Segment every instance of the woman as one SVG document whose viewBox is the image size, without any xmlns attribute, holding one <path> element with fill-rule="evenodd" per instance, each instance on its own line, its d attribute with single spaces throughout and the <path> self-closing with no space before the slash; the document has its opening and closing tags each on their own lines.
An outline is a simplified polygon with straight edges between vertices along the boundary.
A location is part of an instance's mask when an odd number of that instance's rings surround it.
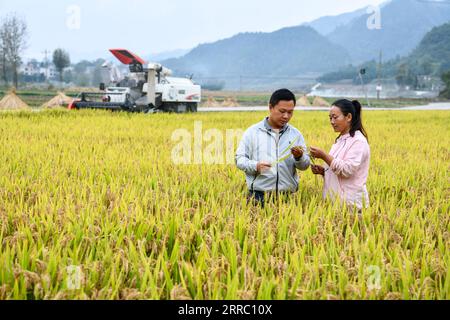
<svg viewBox="0 0 450 320">
<path fill-rule="evenodd" d="M 347 206 L 355 206 L 359 211 L 364 207 L 368 207 L 369 203 L 369 199 L 366 184 L 368 174 L 370 158 L 370 148 L 368 142 L 367 135 L 362 124 L 361 115 L 361 104 L 356 100 L 352 101 L 344 99 L 334 102 L 330 110 L 329 118 L 334 131 L 340 133 L 331 149 L 330 155 L 316 147 L 310 147 L 310 155 L 316 158 L 324 160 L 327 166 L 311 165 L 312 173 L 324 176 L 324 185 L 323 194 L 324 198 L 328 196 L 334 199 L 338 198 L 346 202 Z"/>
</svg>

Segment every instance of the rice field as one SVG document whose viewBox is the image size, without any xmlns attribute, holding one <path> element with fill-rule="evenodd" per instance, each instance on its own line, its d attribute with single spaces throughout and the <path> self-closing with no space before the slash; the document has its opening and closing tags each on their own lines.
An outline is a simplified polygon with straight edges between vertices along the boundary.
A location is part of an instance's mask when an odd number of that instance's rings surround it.
<svg viewBox="0 0 450 320">
<path fill-rule="evenodd" d="M 372 206 L 360 216 L 321 199 L 321 178 L 313 175 L 310 170 L 300 173 L 300 190 L 291 199 L 269 204 L 263 209 L 246 204 L 245 175 L 223 157 L 222 163 L 175 164 L 171 155 L 178 142 L 172 138 L 178 128 L 192 133 L 192 145 L 200 138 L 194 134 L 196 121 L 201 121 L 203 131 L 214 129 L 225 137 L 227 129 L 245 129 L 265 116 L 263 112 L 199 114 L 169 114 L 143 115 L 86 110 L 74 111 L 57 111 L 0 113 L 0 299 L 450 299 L 450 180 L 450 111 L 372 111 L 363 115 L 372 151 L 368 187 Z M 327 113 L 298 111 L 290 122 L 303 133 L 308 144 L 329 150 L 336 136 L 329 126 Z M 203 153 L 211 149 L 206 139 L 200 146 Z M 230 143 L 223 139 L 219 144 Z"/>
</svg>

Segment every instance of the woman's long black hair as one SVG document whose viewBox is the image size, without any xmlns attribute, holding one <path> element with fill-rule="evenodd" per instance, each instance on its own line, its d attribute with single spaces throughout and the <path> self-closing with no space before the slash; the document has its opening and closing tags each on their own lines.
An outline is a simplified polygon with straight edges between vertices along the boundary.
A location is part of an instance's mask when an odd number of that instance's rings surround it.
<svg viewBox="0 0 450 320">
<path fill-rule="evenodd" d="M 354 137 L 355 132 L 359 130 L 365 136 L 368 142 L 368 136 L 364 128 L 362 123 L 361 112 L 361 105 L 359 101 L 355 100 L 351 101 L 347 99 L 341 99 L 336 101 L 331 105 L 338 107 L 346 117 L 349 113 L 352 115 L 352 119 L 349 133 L 351 137 Z"/>
</svg>

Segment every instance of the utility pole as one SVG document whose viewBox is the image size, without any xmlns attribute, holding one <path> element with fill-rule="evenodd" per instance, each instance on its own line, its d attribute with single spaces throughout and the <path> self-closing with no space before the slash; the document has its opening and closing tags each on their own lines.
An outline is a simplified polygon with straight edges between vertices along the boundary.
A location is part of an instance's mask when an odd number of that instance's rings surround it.
<svg viewBox="0 0 450 320">
<path fill-rule="evenodd" d="M 382 58 L 382 50 L 380 50 L 379 58 L 379 62 L 377 70 L 377 85 L 376 89 L 377 93 L 377 100 L 381 99 L 380 98 L 380 94 L 382 89 L 381 82 Z"/>
<path fill-rule="evenodd" d="M 47 83 L 49 79 L 49 72 L 48 65 L 49 65 L 47 56 L 49 52 L 48 51 L 46 48 L 44 52 L 43 52 L 45 56 L 44 61 L 46 73 L 45 75 Z"/>
<path fill-rule="evenodd" d="M 362 69 L 360 69 L 359 73 L 359 77 L 361 82 L 362 88 L 365 94 L 366 100 L 369 108 L 370 106 L 371 108 L 370 103 L 368 96 L 367 91 L 368 90 L 366 90 L 362 75 L 363 75 L 367 72 L 366 71 L 363 67 Z"/>
</svg>

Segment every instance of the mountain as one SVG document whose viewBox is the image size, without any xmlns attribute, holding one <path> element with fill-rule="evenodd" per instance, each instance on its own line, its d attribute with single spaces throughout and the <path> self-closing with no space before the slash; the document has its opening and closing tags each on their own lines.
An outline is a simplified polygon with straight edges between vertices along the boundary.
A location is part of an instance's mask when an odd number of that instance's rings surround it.
<svg viewBox="0 0 450 320">
<path fill-rule="evenodd" d="M 424 67 L 423 73 L 433 73 L 440 74 L 447 71 L 450 71 L 450 22 L 434 28 L 428 33 L 427 33 L 418 46 L 407 59 L 411 65 L 418 64 Z"/>
<path fill-rule="evenodd" d="M 197 76 L 237 76 L 241 75 L 262 76 L 296 76 L 306 72 L 325 72 L 346 64 L 350 61 L 347 52 L 341 46 L 332 43 L 312 28 L 305 26 L 297 26 L 282 29 L 269 33 L 241 33 L 230 38 L 211 43 L 200 45 L 181 58 L 164 60 L 163 64 L 171 69 L 177 74 L 188 74 L 193 73 Z"/>
<path fill-rule="evenodd" d="M 325 16 L 307 23 L 301 25 L 308 26 L 313 28 L 322 35 L 326 36 L 332 32 L 337 28 L 346 25 L 356 18 L 363 16 L 366 12 L 367 8 L 363 8 L 355 11 L 334 16 Z"/>
<path fill-rule="evenodd" d="M 352 60 L 355 64 L 372 59 L 376 59 L 381 49 L 383 52 L 383 56 L 388 59 L 409 54 L 417 45 L 424 35 L 434 27 L 450 21 L 450 2 L 441 0 L 394 0 L 381 7 L 380 13 L 381 23 L 381 29 L 368 29 L 368 21 L 374 14 L 366 14 L 356 18 L 346 25 L 337 28 L 326 37 L 332 42 L 345 46 Z"/>
<path fill-rule="evenodd" d="M 186 54 L 191 50 L 189 49 L 177 49 L 175 50 L 165 51 L 151 55 L 143 56 L 144 60 L 148 61 L 157 62 L 173 58 L 177 58 L 181 57 Z"/>
<path fill-rule="evenodd" d="M 270 33 L 241 33 L 229 38 L 211 43 L 201 44 L 180 58 L 167 59 L 161 62 L 179 75 L 195 74 L 195 77 L 217 77 L 217 78 L 246 76 L 255 77 L 293 77 L 311 73 L 325 73 L 350 64 L 357 65 L 373 59 L 377 60 L 381 49 L 384 61 L 411 53 L 425 35 L 434 27 L 450 21 L 450 1 L 438 0 L 392 0 L 380 5 L 380 29 L 369 28 L 374 14 L 365 8 L 337 16 L 320 18 L 305 25 L 284 28 Z"/>
<path fill-rule="evenodd" d="M 417 76 L 429 76 L 440 77 L 441 74 L 450 71 L 450 22 L 434 28 L 424 36 L 417 47 L 407 56 L 400 58 L 396 58 L 386 61 L 382 65 L 382 78 L 392 78 L 400 76 L 407 77 L 412 84 Z M 378 60 L 371 60 L 357 66 L 350 66 L 343 68 L 338 71 L 322 75 L 318 80 L 321 82 L 333 82 L 352 78 L 354 82 L 358 81 L 357 77 L 358 71 L 363 68 L 366 69 L 365 79 L 369 82 L 377 77 Z"/>
</svg>

